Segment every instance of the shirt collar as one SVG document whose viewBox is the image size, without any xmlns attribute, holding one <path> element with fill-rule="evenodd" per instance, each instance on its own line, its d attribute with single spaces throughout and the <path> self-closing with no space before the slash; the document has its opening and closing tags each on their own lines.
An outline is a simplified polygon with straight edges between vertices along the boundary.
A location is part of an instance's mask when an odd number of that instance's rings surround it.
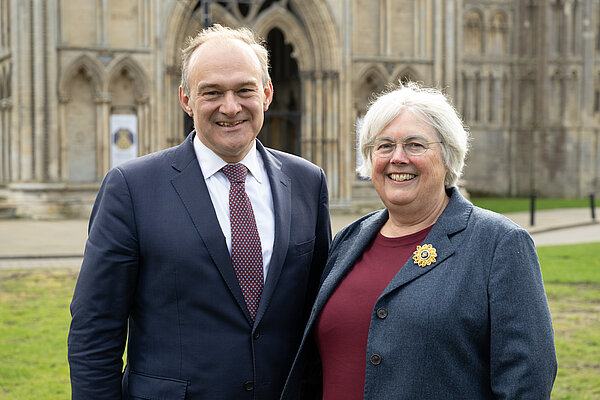
<svg viewBox="0 0 600 400">
<path fill-rule="evenodd" d="M 209 178 L 222 169 L 228 163 L 225 161 L 203 143 L 196 134 L 193 141 L 195 153 L 198 159 L 205 180 Z M 251 175 L 260 183 L 262 183 L 263 175 L 258 158 L 259 158 L 259 154 L 256 148 L 256 140 L 254 140 L 251 148 L 248 153 L 240 162 L 242 164 L 247 167 Z"/>
</svg>

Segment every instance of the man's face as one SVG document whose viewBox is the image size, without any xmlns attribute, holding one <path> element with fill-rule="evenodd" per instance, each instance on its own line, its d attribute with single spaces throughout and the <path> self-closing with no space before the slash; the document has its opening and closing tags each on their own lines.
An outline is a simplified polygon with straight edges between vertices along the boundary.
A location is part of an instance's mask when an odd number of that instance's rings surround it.
<svg viewBox="0 0 600 400">
<path fill-rule="evenodd" d="M 233 39 L 211 39 L 197 48 L 191 56 L 188 72 L 189 95 L 185 94 L 180 86 L 179 96 L 182 107 L 194 119 L 194 126 L 199 139 L 224 160 L 228 162 L 238 162 L 248 153 L 263 124 L 264 114 L 272 100 L 273 90 L 271 82 L 264 86 L 262 72 L 258 58 L 250 47 L 241 41 Z"/>
</svg>

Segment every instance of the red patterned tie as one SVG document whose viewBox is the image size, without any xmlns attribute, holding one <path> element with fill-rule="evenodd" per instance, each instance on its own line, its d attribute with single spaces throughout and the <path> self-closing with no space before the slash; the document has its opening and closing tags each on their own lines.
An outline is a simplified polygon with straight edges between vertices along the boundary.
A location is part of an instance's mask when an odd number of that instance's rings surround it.
<svg viewBox="0 0 600 400">
<path fill-rule="evenodd" d="M 230 181 L 229 204 L 231 228 L 232 254 L 232 262 L 251 316 L 255 319 L 263 288 L 263 266 L 261 244 L 251 204 L 245 190 L 245 179 L 248 171 L 244 165 L 237 163 L 227 165 L 221 169 Z"/>
</svg>

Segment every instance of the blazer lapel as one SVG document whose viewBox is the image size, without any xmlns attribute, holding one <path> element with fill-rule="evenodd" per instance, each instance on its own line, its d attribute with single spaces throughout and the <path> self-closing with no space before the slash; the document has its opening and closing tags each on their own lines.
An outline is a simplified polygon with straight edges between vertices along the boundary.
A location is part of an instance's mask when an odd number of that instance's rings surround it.
<svg viewBox="0 0 600 400">
<path fill-rule="evenodd" d="M 195 133 L 192 133 L 177 149 L 171 166 L 180 173 L 172 179 L 172 184 L 189 214 L 206 248 L 233 296 L 251 324 L 252 321 L 231 262 L 231 258 L 223 235 L 201 170 L 194 152 L 192 141 Z"/>
<path fill-rule="evenodd" d="M 275 220 L 275 231 L 273 247 L 273 251 L 269 265 L 269 269 L 256 317 L 255 325 L 257 325 L 264 314 L 269 304 L 280 276 L 289 246 L 291 219 L 291 180 L 282 170 L 282 166 L 281 162 L 268 152 L 257 139 L 257 149 L 262 157 L 269 180 L 273 199 L 274 214 Z"/>
<path fill-rule="evenodd" d="M 436 261 L 429 265 L 421 267 L 414 260 L 412 254 L 410 257 L 390 282 L 380 296 L 384 296 L 390 292 L 429 272 L 439 265 L 455 251 L 454 247 L 450 241 L 446 232 L 442 232 L 434 226 L 422 244 L 431 244 L 437 254 Z"/>
<path fill-rule="evenodd" d="M 382 226 L 388 218 L 388 214 L 387 210 L 380 210 L 361 222 L 355 234 L 351 234 L 339 244 L 339 249 L 336 250 L 337 257 L 335 259 L 331 258 L 326 267 L 323 280 L 309 318 L 309 323 L 308 330 L 321 311 L 328 300 L 339 284 L 363 253 L 364 250 L 377 234 Z"/>
<path fill-rule="evenodd" d="M 429 244 L 435 249 L 437 254 L 436 261 L 429 265 L 421 267 L 414 260 L 411 256 L 384 290 L 381 296 L 385 295 L 405 284 L 416 279 L 432 270 L 440 265 L 455 252 L 455 248 L 450 240 L 450 236 L 466 228 L 469 216 L 473 206 L 465 199 L 460 194 L 456 188 L 452 188 L 449 193 L 450 195 L 450 201 L 445 209 L 442 213 L 425 239 L 422 245 Z"/>
<path fill-rule="evenodd" d="M 425 274 L 442 263 L 455 252 L 455 248 L 450 239 L 452 235 L 465 229 L 473 206 L 461 195 L 456 188 L 449 189 L 450 202 L 422 244 L 431 244 L 437 251 L 436 261 L 429 266 L 421 267 L 414 263 L 412 255 L 380 295 L 383 296 Z M 335 253 L 339 256 L 333 261 L 328 262 L 322 283 L 310 316 L 305 332 L 309 331 L 328 300 L 339 284 L 361 255 L 366 247 L 373 239 L 388 218 L 388 210 L 382 210 L 373 214 L 360 223 L 356 233 L 349 234 L 339 245 Z"/>
</svg>

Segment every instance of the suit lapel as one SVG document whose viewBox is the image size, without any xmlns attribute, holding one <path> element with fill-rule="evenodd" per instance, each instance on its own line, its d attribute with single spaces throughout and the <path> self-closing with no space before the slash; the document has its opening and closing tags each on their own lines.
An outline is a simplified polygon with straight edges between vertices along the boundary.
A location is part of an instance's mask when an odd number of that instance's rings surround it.
<svg viewBox="0 0 600 400">
<path fill-rule="evenodd" d="M 261 143 L 257 140 L 257 149 L 262 157 L 269 180 L 273 199 L 274 214 L 275 220 L 275 230 L 272 256 L 270 261 L 268 274 L 263 291 L 256 318 L 256 326 L 264 314 L 270 302 L 280 276 L 290 243 L 291 207 L 291 180 L 282 170 L 282 163 L 277 159 L 264 148 Z"/>
<path fill-rule="evenodd" d="M 231 258 L 215 212 L 213 205 L 194 151 L 192 142 L 194 135 L 193 132 L 177 149 L 171 166 L 179 172 L 172 180 L 172 184 L 189 214 L 207 250 L 236 301 L 250 323 L 251 319 L 240 286 L 231 262 Z"/>
</svg>

